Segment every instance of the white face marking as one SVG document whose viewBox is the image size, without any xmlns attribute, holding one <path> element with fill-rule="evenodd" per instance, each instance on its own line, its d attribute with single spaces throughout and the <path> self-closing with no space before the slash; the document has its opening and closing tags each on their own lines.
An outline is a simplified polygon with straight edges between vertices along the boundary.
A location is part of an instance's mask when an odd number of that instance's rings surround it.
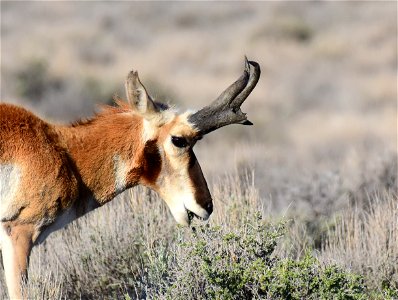
<svg viewBox="0 0 398 300">
<path fill-rule="evenodd" d="M 176 116 L 176 112 L 174 109 L 170 108 L 169 109 L 162 111 L 159 113 L 145 115 L 143 119 L 143 127 L 141 137 L 141 139 L 145 145 L 147 141 L 155 139 L 158 133 L 159 128 L 167 123 L 171 122 Z"/>
<path fill-rule="evenodd" d="M 144 118 L 143 121 L 143 126 L 141 138 L 144 144 L 148 141 L 151 140 L 152 140 L 156 137 L 157 129 L 153 123 L 155 122 L 151 122 L 151 121 Z"/>
<path fill-rule="evenodd" d="M 179 115 L 180 121 L 185 123 L 197 132 L 198 132 L 198 129 L 195 128 L 195 124 L 194 124 L 189 121 L 189 117 L 197 111 L 192 110 L 188 110 Z"/>
<path fill-rule="evenodd" d="M 122 192 L 126 189 L 126 178 L 129 170 L 128 167 L 127 163 L 119 156 L 121 155 L 115 155 L 113 158 L 114 165 L 115 185 L 115 190 L 116 194 L 118 194 Z"/>
<path fill-rule="evenodd" d="M 17 194 L 20 182 L 21 176 L 21 171 L 19 167 L 15 165 L 11 164 L 0 164 L 0 220 L 4 221 L 12 219 L 19 211 L 19 206 L 14 201 Z"/>
</svg>

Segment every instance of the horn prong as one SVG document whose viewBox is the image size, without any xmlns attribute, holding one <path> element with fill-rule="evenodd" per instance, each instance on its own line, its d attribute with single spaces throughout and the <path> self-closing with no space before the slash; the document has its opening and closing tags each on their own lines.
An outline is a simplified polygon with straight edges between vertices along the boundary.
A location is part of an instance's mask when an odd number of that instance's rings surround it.
<svg viewBox="0 0 398 300">
<path fill-rule="evenodd" d="M 249 61 L 245 55 L 244 64 L 244 71 L 240 78 L 231 85 L 214 101 L 209 105 L 203 108 L 197 112 L 189 116 L 189 121 L 194 124 L 202 135 L 206 134 L 219 128 L 231 124 L 235 124 L 252 125 L 253 123 L 248 120 L 245 114 L 239 108 L 255 87 L 260 77 L 261 72 L 259 64 L 253 61 Z"/>
</svg>

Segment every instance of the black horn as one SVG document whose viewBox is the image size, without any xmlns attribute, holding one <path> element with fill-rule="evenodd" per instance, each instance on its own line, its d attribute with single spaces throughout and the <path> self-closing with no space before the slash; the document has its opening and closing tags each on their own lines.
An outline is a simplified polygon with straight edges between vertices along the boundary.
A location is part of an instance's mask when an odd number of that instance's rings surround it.
<svg viewBox="0 0 398 300">
<path fill-rule="evenodd" d="M 202 135 L 206 134 L 226 125 L 235 124 L 252 125 L 252 123 L 247 119 L 246 114 L 241 111 L 240 107 L 242 104 L 252 91 L 258 82 L 261 72 L 259 64 L 253 61 L 249 61 L 245 57 L 245 70 L 241 77 L 230 86 L 215 100 L 209 105 L 203 108 L 197 112 L 189 116 L 188 120 L 197 128 Z"/>
</svg>

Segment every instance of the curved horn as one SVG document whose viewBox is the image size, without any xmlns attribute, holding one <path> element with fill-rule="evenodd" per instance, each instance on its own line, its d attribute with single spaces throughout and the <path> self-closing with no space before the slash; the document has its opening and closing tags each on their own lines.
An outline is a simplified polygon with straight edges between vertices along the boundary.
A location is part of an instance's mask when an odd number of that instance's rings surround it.
<svg viewBox="0 0 398 300">
<path fill-rule="evenodd" d="M 260 77 L 261 72 L 259 64 L 253 61 L 249 61 L 245 57 L 245 69 L 241 77 L 220 94 L 220 96 L 209 105 L 203 108 L 197 112 L 189 116 L 188 120 L 197 128 L 202 135 L 206 134 L 219 128 L 231 124 L 253 125 L 247 118 L 246 114 L 241 111 L 240 107 L 255 87 Z"/>
</svg>

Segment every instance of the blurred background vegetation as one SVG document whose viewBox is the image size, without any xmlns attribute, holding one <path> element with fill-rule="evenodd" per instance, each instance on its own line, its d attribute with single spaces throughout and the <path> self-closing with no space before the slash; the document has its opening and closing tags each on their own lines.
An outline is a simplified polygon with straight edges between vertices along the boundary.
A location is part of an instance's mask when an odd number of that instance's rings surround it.
<svg viewBox="0 0 398 300">
<path fill-rule="evenodd" d="M 23 105 L 48 120 L 55 122 L 68 122 L 93 115 L 98 104 L 111 104 L 113 93 L 124 97 L 123 84 L 125 76 L 132 68 L 138 70 L 150 93 L 157 99 L 175 104 L 182 110 L 197 109 L 208 103 L 239 76 L 242 70 L 244 54 L 261 64 L 262 76 L 256 88 L 242 107 L 255 126 L 230 126 L 209 135 L 196 146 L 196 153 L 211 186 L 216 186 L 233 174 L 238 179 L 250 174 L 263 211 L 273 218 L 280 216 L 291 219 L 289 256 L 300 257 L 308 247 L 316 250 L 346 266 L 356 265 L 329 249 L 343 249 L 342 241 L 335 237 L 337 231 L 343 236 L 350 224 L 342 215 L 353 212 L 349 220 L 363 219 L 370 212 L 391 202 L 397 191 L 397 12 L 396 2 L 220 2 L 216 3 L 146 2 L 23 2 L 1 1 L 1 101 Z M 397 275 L 398 256 L 387 257 L 388 282 Z M 325 241 L 331 230 L 339 246 Z M 223 203 L 235 200 L 225 191 Z M 353 260 L 367 260 L 354 251 Z M 380 286 L 380 278 L 373 286 Z M 388 225 L 379 225 L 386 231 Z M 362 266 L 355 269 L 364 272 Z"/>
</svg>

